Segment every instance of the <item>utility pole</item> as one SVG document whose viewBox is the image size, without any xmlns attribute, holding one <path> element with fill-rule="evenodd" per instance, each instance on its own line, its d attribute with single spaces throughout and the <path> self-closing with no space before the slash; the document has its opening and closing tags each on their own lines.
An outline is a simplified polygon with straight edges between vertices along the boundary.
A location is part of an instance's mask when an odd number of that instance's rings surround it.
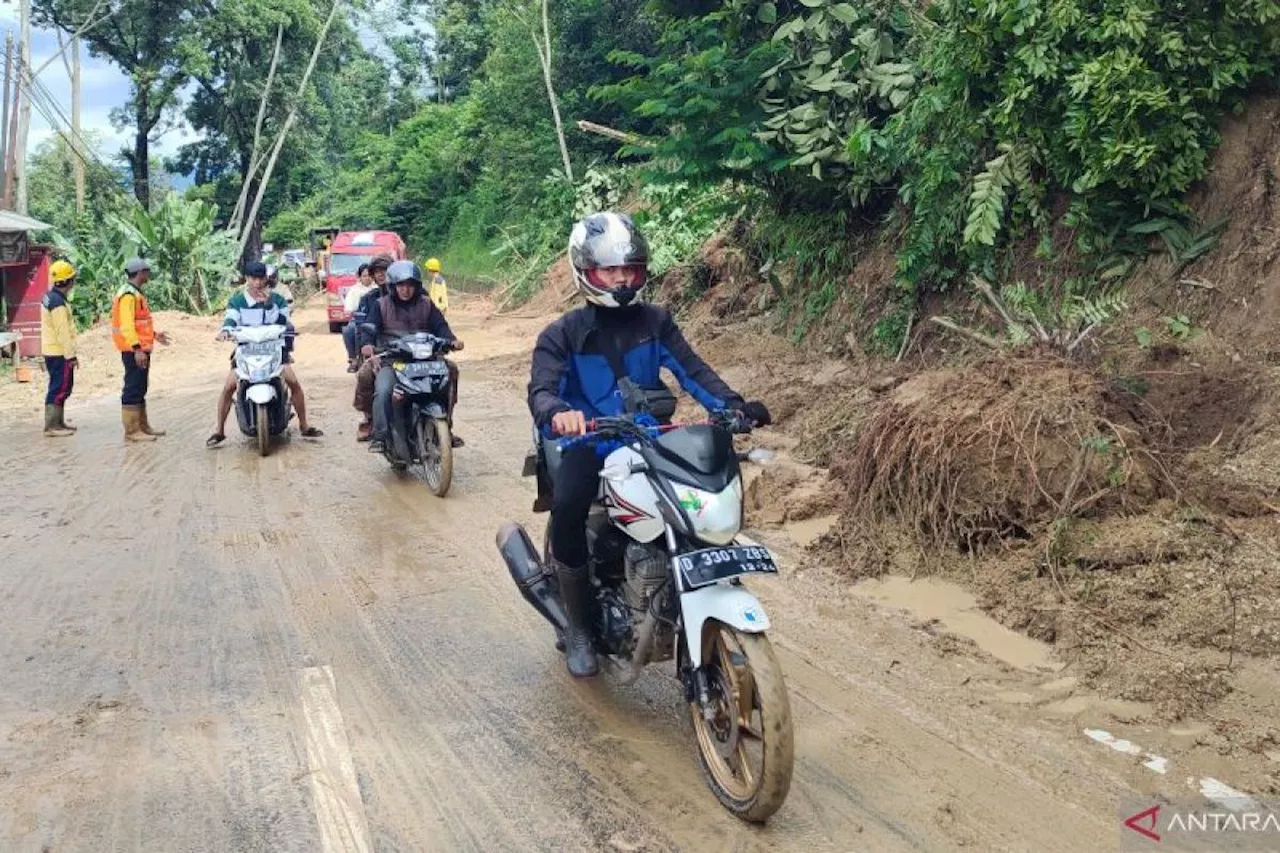
<svg viewBox="0 0 1280 853">
<path fill-rule="evenodd" d="M 14 188 L 16 181 L 16 163 L 18 132 L 18 113 L 20 94 L 19 82 L 22 70 L 15 63 L 13 78 L 12 105 L 6 117 L 6 133 L 8 140 L 6 151 L 6 179 L 4 187 L 4 209 L 13 210 Z M 12 43 L 12 32 L 8 38 Z"/>
<path fill-rule="evenodd" d="M 20 8 L 20 58 L 18 74 L 18 102 L 20 106 L 18 113 L 18 144 L 14 156 L 14 166 L 17 188 L 15 209 L 17 213 L 24 215 L 28 214 L 28 190 L 26 176 L 26 156 L 31 114 L 31 98 L 30 93 L 32 85 L 30 44 L 31 40 L 31 0 L 19 0 Z"/>
<path fill-rule="evenodd" d="M 85 186 L 86 182 L 85 165 L 85 153 L 82 148 L 81 119 L 81 78 L 80 41 L 78 37 L 73 36 L 71 45 L 72 63 L 71 85 L 72 89 L 72 136 L 71 141 L 73 170 L 74 174 L 76 211 L 77 217 L 83 216 L 85 209 Z"/>
<path fill-rule="evenodd" d="M 11 171 L 9 163 L 10 92 L 13 67 L 13 40 L 12 31 L 8 30 L 6 36 L 3 106 L 0 115 L 0 191 L 3 195 L 3 206 L 6 210 L 9 206 L 9 179 Z"/>
</svg>

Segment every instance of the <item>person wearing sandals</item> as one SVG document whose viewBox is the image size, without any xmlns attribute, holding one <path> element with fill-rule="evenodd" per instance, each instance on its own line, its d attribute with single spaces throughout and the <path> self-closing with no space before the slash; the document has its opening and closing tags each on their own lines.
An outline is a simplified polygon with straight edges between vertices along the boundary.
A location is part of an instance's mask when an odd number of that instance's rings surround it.
<svg viewBox="0 0 1280 853">
<path fill-rule="evenodd" d="M 251 262 L 244 267 L 245 288 L 231 297 L 224 315 L 222 327 L 216 339 L 222 341 L 231 340 L 231 330 L 242 327 L 269 325 L 290 326 L 290 308 L 283 296 L 268 288 L 268 269 L 260 262 Z M 306 438 L 317 438 L 323 435 L 322 431 L 310 425 L 307 418 L 305 400 L 302 387 L 292 366 L 292 354 L 286 350 L 281 378 L 289 388 L 292 402 L 298 417 L 301 435 Z M 225 440 L 225 426 L 239 382 L 233 368 L 229 373 L 218 401 L 215 428 L 206 443 L 208 447 L 215 447 Z"/>
</svg>

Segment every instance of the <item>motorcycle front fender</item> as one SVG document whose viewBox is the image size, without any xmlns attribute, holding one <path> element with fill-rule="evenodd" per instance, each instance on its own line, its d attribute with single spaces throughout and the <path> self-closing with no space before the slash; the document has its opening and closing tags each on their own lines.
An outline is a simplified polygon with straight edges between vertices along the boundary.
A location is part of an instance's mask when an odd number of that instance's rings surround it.
<svg viewBox="0 0 1280 853">
<path fill-rule="evenodd" d="M 268 383 L 250 385 L 246 391 L 246 396 L 251 403 L 258 404 L 265 404 L 269 403 L 275 399 L 277 395 L 276 390 L 272 384 Z"/>
<path fill-rule="evenodd" d="M 690 660 L 695 667 L 701 665 L 703 629 L 706 622 L 713 619 L 745 633 L 763 633 L 770 628 L 769 618 L 758 599 L 743 587 L 725 584 L 718 584 L 682 593 L 680 600 L 684 633 Z"/>
</svg>

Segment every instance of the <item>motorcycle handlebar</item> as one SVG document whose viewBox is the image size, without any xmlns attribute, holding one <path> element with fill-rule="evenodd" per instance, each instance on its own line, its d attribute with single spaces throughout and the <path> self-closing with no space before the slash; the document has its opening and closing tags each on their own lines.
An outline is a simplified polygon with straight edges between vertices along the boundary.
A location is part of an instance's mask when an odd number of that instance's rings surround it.
<svg viewBox="0 0 1280 853">
<path fill-rule="evenodd" d="M 443 355 L 454 351 L 454 341 L 441 338 L 436 338 L 429 342 L 433 345 L 434 354 Z M 379 358 L 384 358 L 392 354 L 400 349 L 394 343 L 381 351 L 375 350 L 374 357 Z"/>
<path fill-rule="evenodd" d="M 664 424 L 641 424 L 629 416 L 595 418 L 587 421 L 587 432 L 579 436 L 565 436 L 558 439 L 563 449 L 587 442 L 626 438 L 642 438 L 646 440 L 653 440 L 663 433 L 689 426 L 719 426 L 734 434 L 749 434 L 753 429 L 753 425 L 739 411 L 727 409 L 712 413 L 708 419 Z"/>
</svg>

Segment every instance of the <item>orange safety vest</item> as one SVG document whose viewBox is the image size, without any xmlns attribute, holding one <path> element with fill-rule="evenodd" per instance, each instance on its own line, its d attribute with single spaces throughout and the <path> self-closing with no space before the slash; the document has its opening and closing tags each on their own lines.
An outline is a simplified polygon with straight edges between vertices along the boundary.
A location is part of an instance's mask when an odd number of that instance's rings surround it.
<svg viewBox="0 0 1280 853">
<path fill-rule="evenodd" d="M 153 349 L 155 337 L 152 317 L 145 295 L 132 284 L 126 284 L 117 293 L 113 300 L 111 316 L 113 342 L 119 352 L 129 352 L 133 348 L 123 334 L 122 322 L 121 301 L 126 295 L 135 297 L 134 326 L 142 351 L 149 352 Z"/>
</svg>

